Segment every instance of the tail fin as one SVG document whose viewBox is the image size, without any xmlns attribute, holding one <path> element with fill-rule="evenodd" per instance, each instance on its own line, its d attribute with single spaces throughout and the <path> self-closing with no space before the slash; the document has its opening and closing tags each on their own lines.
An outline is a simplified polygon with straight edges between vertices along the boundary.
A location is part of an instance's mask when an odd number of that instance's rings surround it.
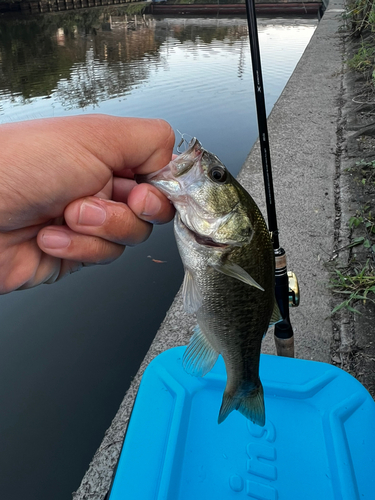
<svg viewBox="0 0 375 500">
<path fill-rule="evenodd" d="M 237 410 L 254 423 L 263 427 L 265 424 L 265 415 L 264 398 L 263 387 L 259 381 L 259 385 L 256 389 L 252 389 L 248 394 L 244 395 L 241 389 L 241 395 L 236 396 L 236 393 L 232 396 L 225 390 L 221 407 L 218 419 L 218 424 L 222 423 L 233 410 Z"/>
</svg>

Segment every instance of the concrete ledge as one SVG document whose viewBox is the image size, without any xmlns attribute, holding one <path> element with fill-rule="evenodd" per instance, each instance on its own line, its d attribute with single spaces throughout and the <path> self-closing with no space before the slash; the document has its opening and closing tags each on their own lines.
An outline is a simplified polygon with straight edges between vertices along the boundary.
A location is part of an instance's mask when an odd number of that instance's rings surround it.
<svg viewBox="0 0 375 500">
<path fill-rule="evenodd" d="M 240 4 L 169 4 L 151 3 L 147 10 L 147 13 L 158 15 L 195 15 L 199 14 L 208 15 L 216 14 L 220 13 L 222 15 L 246 14 L 246 4 Z M 322 6 L 322 2 L 314 2 L 309 0 L 305 2 L 292 2 L 286 1 L 272 2 L 264 1 L 255 3 L 255 9 L 258 15 L 272 15 L 276 14 L 283 15 L 317 15 Z"/>
<path fill-rule="evenodd" d="M 330 319 L 330 295 L 327 289 L 328 276 L 323 264 L 332 251 L 337 223 L 336 205 L 337 201 L 337 131 L 340 112 L 340 99 L 342 92 L 342 72 L 343 48 L 339 29 L 342 22 L 343 0 L 331 0 L 330 4 L 302 58 L 272 112 L 269 121 L 269 128 L 275 190 L 281 243 L 287 251 L 289 266 L 297 274 L 302 292 L 301 305 L 293 311 L 291 317 L 296 339 L 296 356 L 329 362 L 332 327 Z M 77 492 L 72 495 L 75 500 L 103 500 L 109 488 L 142 374 L 150 361 L 161 352 L 174 346 L 186 344 L 190 336 L 189 328 L 194 325 L 194 320 L 183 311 L 180 291 L 176 297 L 121 405 Z M 258 145 L 255 144 L 238 177 L 259 204 L 265 214 L 263 183 Z M 272 335 L 267 335 L 264 344 L 264 351 L 270 353 L 274 352 Z"/>
</svg>

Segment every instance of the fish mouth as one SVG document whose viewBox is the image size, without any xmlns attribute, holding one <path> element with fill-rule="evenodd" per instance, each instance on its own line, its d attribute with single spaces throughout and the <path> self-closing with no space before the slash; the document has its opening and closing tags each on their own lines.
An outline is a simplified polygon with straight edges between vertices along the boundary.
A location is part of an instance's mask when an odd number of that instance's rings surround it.
<svg viewBox="0 0 375 500">
<path fill-rule="evenodd" d="M 161 169 L 148 174 L 137 174 L 133 177 L 137 183 L 148 183 L 157 187 L 167 195 L 169 191 L 168 185 L 180 185 L 177 179 L 184 176 L 189 172 L 200 159 L 204 151 L 199 141 L 195 138 L 193 138 L 189 145 L 187 150 L 170 161 L 166 166 Z"/>
<path fill-rule="evenodd" d="M 187 232 L 192 236 L 199 245 L 203 245 L 203 246 L 215 248 L 221 248 L 225 249 L 230 245 L 223 243 L 219 243 L 215 241 L 211 238 L 207 236 L 204 236 L 198 233 L 197 233 L 188 227 L 182 220 L 180 215 L 178 215 L 180 224 L 184 227 Z"/>
</svg>

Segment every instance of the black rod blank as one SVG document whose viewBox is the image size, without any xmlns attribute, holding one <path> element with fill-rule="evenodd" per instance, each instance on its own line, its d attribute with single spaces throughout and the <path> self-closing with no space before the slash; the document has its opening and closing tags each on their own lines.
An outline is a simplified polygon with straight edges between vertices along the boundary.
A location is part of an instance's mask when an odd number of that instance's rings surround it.
<svg viewBox="0 0 375 500">
<path fill-rule="evenodd" d="M 260 147 L 262 160 L 264 182 L 265 188 L 268 222 L 269 230 L 272 234 L 273 244 L 275 250 L 279 248 L 279 243 L 277 221 L 273 185 L 270 153 L 264 92 L 261 64 L 259 44 L 254 0 L 246 0 L 247 21 L 248 21 L 250 44 L 254 85 L 257 112 Z"/>
</svg>

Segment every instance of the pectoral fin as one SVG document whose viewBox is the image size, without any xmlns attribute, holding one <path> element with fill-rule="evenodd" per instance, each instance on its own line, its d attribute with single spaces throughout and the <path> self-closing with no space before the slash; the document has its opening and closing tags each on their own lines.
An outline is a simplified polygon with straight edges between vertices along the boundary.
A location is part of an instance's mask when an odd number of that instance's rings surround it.
<svg viewBox="0 0 375 500">
<path fill-rule="evenodd" d="M 194 333 L 186 350 L 182 361 L 184 369 L 190 374 L 195 376 L 202 377 L 212 369 L 218 357 L 218 353 L 211 345 L 206 337 L 201 331 L 198 325 L 194 328 Z"/>
<path fill-rule="evenodd" d="M 264 290 L 245 270 L 238 265 L 232 262 L 227 261 L 223 264 L 212 264 L 212 267 L 218 271 L 228 276 L 232 277 L 241 281 L 262 291 Z"/>
<path fill-rule="evenodd" d="M 198 288 L 191 272 L 187 267 L 185 273 L 183 284 L 182 292 L 183 298 L 183 303 L 185 311 L 190 314 L 194 314 L 202 305 L 202 296 Z"/>
</svg>

